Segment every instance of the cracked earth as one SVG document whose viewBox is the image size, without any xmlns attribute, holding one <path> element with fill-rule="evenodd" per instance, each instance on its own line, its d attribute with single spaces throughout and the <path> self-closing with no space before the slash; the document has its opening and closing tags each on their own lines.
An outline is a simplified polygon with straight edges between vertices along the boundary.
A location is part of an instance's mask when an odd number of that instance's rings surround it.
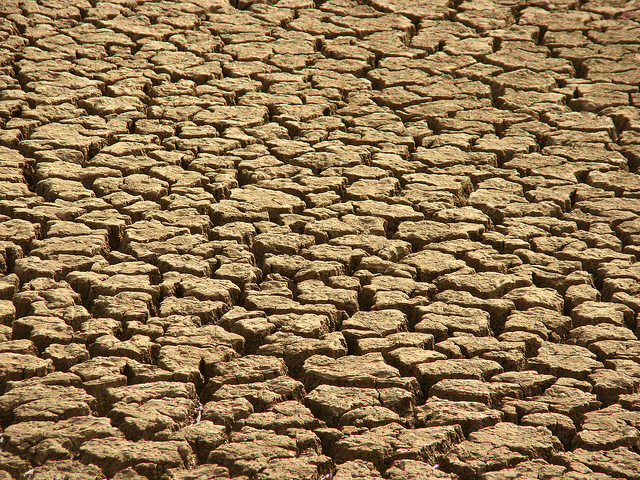
<svg viewBox="0 0 640 480">
<path fill-rule="evenodd" d="M 0 15 L 0 480 L 205 480 L 234 478 L 246 480 L 581 480 L 640 479 L 640 175 L 640 1 L 604 0 L 236 0 L 37 0 L 1 0 Z"/>
</svg>

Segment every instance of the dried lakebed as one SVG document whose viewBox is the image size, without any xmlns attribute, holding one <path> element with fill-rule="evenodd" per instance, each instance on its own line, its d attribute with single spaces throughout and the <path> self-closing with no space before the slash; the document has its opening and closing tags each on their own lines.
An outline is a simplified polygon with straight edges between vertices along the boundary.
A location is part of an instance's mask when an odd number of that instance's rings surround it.
<svg viewBox="0 0 640 480">
<path fill-rule="evenodd" d="M 0 15 L 0 480 L 203 480 L 236 478 L 246 480 L 640 480 L 640 175 L 640 3 L 636 0 L 319 0 L 111 0 L 1 0 Z"/>
</svg>

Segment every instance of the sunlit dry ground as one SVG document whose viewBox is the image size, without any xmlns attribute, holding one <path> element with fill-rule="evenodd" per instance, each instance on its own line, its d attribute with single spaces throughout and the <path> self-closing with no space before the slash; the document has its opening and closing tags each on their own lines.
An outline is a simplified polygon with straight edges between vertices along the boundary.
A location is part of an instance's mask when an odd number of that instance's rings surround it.
<svg viewBox="0 0 640 480">
<path fill-rule="evenodd" d="M 399 0 L 282 0 L 230 3 L 224 0 L 158 1 L 0 0 L 0 423 L 2 430 L 0 479 L 40 480 L 203 480 L 233 478 L 249 480 L 503 480 L 640 480 L 640 346 L 637 314 L 640 310 L 640 176 L 640 1 Z"/>
</svg>

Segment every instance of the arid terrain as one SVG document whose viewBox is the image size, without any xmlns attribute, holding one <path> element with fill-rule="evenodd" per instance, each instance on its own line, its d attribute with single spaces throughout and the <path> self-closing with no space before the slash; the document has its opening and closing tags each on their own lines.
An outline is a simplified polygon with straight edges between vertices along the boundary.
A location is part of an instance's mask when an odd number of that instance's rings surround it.
<svg viewBox="0 0 640 480">
<path fill-rule="evenodd" d="M 640 174 L 640 0 L 188 0 L 0 0 L 0 480 L 333 480 L 640 480 Z"/>
</svg>

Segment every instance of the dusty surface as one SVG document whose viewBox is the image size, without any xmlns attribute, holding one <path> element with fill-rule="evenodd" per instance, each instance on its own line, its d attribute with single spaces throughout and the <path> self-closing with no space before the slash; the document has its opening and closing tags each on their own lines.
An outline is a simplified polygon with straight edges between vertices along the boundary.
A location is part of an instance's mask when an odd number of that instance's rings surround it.
<svg viewBox="0 0 640 480">
<path fill-rule="evenodd" d="M 87 480 L 195 480 L 237 478 L 248 480 L 493 480 L 512 479 L 577 480 L 640 479 L 640 263 L 640 18 L 638 0 L 361 0 L 172 1 L 116 0 L 0 0 L 0 478 Z"/>
</svg>

